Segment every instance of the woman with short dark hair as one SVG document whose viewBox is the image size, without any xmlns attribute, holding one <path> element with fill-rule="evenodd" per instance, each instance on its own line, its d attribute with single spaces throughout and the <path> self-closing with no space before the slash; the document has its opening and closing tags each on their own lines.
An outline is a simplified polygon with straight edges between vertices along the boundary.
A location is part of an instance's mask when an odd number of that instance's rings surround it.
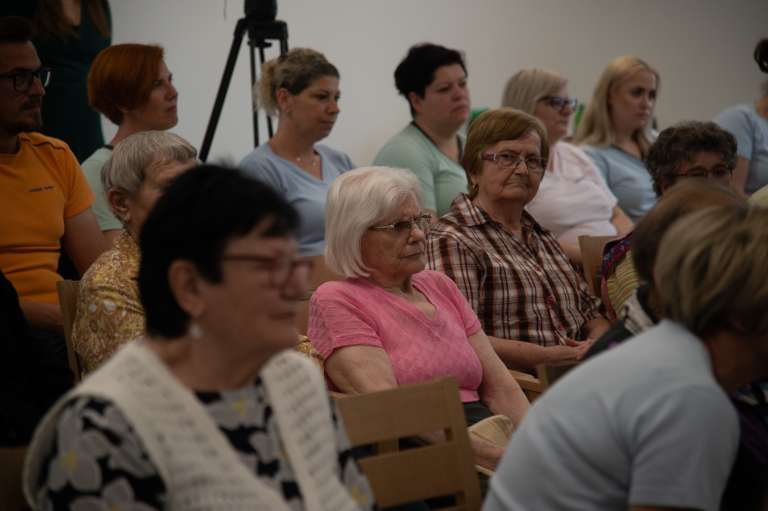
<svg viewBox="0 0 768 511">
<path fill-rule="evenodd" d="M 308 265 L 297 257 L 294 235 L 299 221 L 296 211 L 269 187 L 234 170 L 206 164 L 177 178 L 148 215 L 140 236 L 142 258 L 138 278 L 140 296 L 146 313 L 147 337 L 127 345 L 57 404 L 43 421 L 29 450 L 25 482 L 27 499 L 34 508 L 216 509 L 221 510 L 265 509 L 350 510 L 372 508 L 370 488 L 351 458 L 343 428 L 333 413 L 321 375 L 310 360 L 290 349 L 297 343 L 294 325 L 298 298 L 305 294 Z"/>
<path fill-rule="evenodd" d="M 467 191 L 467 180 L 460 163 L 465 139 L 458 132 L 470 116 L 470 99 L 467 84 L 467 71 L 463 56 L 459 51 L 428 43 L 412 46 L 408 53 L 395 70 L 395 83 L 398 91 L 409 104 L 412 120 L 406 127 L 388 141 L 375 157 L 374 164 L 408 169 L 419 178 L 425 208 L 434 216 L 445 214 L 456 196 Z"/>
</svg>

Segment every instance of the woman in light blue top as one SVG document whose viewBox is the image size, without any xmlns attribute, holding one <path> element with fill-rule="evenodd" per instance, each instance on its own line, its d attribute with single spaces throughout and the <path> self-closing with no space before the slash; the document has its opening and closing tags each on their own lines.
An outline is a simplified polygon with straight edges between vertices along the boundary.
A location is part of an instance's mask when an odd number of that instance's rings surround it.
<svg viewBox="0 0 768 511">
<path fill-rule="evenodd" d="M 660 80 L 659 73 L 640 58 L 625 56 L 613 60 L 601 75 L 575 137 L 575 142 L 584 146 L 585 152 L 591 157 L 618 201 L 618 205 L 634 223 L 655 205 L 656 198 L 651 177 L 643 162 L 652 141 L 650 125 Z"/>
<path fill-rule="evenodd" d="M 714 118 L 715 122 L 728 131 L 736 138 L 738 159 L 733 174 L 733 186 L 749 195 L 768 185 L 768 80 L 762 86 L 761 97 L 753 104 L 742 104 L 731 107 L 721 112 Z M 764 72 L 768 72 L 768 38 L 761 40 L 756 46 L 754 56 L 759 66 Z"/>
<path fill-rule="evenodd" d="M 310 49 L 296 48 L 281 56 L 264 63 L 258 89 L 254 90 L 262 107 L 269 113 L 280 116 L 277 131 L 269 141 L 255 149 L 241 161 L 240 166 L 247 174 L 271 185 L 297 209 L 300 216 L 300 226 L 297 234 L 300 254 L 304 256 L 322 255 L 324 248 L 324 214 L 327 191 L 334 178 L 355 167 L 346 154 L 316 143 L 329 135 L 339 113 L 339 72 L 322 54 Z"/>
</svg>

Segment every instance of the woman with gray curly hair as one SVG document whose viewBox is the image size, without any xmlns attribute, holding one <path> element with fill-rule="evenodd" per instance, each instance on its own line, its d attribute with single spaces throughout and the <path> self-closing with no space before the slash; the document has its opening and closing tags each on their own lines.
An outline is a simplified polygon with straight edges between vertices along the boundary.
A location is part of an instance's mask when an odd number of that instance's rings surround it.
<svg viewBox="0 0 768 511">
<path fill-rule="evenodd" d="M 139 266 L 139 254 L 138 241 L 141 228 L 150 210 L 172 180 L 195 164 L 197 153 L 193 146 L 177 135 L 162 131 L 144 131 L 129 136 L 117 145 L 102 169 L 102 184 L 113 213 L 123 223 L 124 229 L 116 239 L 112 249 L 102 254 L 83 276 L 80 285 L 76 316 L 73 326 L 72 338 L 75 351 L 79 357 L 85 372 L 91 372 L 114 353 L 122 344 L 144 333 L 144 311 L 140 302 L 136 278 Z"/>
<path fill-rule="evenodd" d="M 276 114 L 280 120 L 274 136 L 251 152 L 240 162 L 240 166 L 247 174 L 272 186 L 299 211 L 301 222 L 297 235 L 300 253 L 305 257 L 323 254 L 325 198 L 330 185 L 338 176 L 355 167 L 345 153 L 317 143 L 329 135 L 339 114 L 339 71 L 320 53 L 312 49 L 296 48 L 263 64 L 260 82 L 254 92 L 260 105 L 270 114 Z"/>
<path fill-rule="evenodd" d="M 329 191 L 326 218 L 326 260 L 331 269 L 347 278 L 343 281 L 329 282 L 320 286 L 311 299 L 308 337 L 325 360 L 326 375 L 334 388 L 346 393 L 367 393 L 391 388 L 402 384 L 422 382 L 441 376 L 452 376 L 457 380 L 468 423 L 472 424 L 496 414 L 507 416 L 515 425 L 520 422 L 528 408 L 528 403 L 519 386 L 495 353 L 475 314 L 454 283 L 442 273 L 426 270 L 425 239 L 430 217 L 421 204 L 421 189 L 418 179 L 407 170 L 384 167 L 370 167 L 349 172 L 335 181 Z M 477 464 L 489 468 L 495 467 L 503 448 L 472 437 Z"/>
<path fill-rule="evenodd" d="M 491 511 L 506 509 L 561 509 L 570 508 L 611 510 L 718 509 L 739 442 L 739 419 L 727 395 L 742 385 L 768 377 L 768 275 L 763 268 L 768 254 L 768 209 L 750 208 L 743 203 L 706 208 L 682 217 L 663 235 L 653 271 L 664 320 L 631 340 L 590 360 L 569 372 L 539 401 L 513 437 L 493 481 L 484 509 Z"/>
</svg>

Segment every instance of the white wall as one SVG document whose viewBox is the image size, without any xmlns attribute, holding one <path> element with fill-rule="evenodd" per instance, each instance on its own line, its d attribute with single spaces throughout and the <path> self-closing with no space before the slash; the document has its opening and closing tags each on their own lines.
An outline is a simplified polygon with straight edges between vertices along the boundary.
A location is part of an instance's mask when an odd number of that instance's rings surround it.
<svg viewBox="0 0 768 511">
<path fill-rule="evenodd" d="M 290 47 L 307 46 L 321 51 L 341 70 L 342 113 L 327 143 L 348 153 L 358 165 L 368 165 L 382 143 L 409 120 L 407 105 L 395 92 L 392 72 L 410 45 L 427 40 L 466 51 L 474 107 L 498 106 L 504 82 L 517 68 L 535 66 L 556 69 L 570 79 L 570 93 L 586 102 L 598 76 L 608 61 L 621 54 L 634 54 L 647 60 L 661 72 L 662 84 L 656 113 L 661 128 L 682 119 L 709 119 L 724 106 L 756 99 L 763 76 L 750 56 L 758 38 L 767 36 L 768 2 L 764 0 L 279 0 L 278 18 L 288 22 Z M 166 47 L 166 60 L 180 92 L 179 105 L 180 122 L 175 131 L 200 147 L 236 22 L 243 12 L 243 0 L 113 0 L 114 42 L 156 42 Z M 243 46 L 213 146 L 210 158 L 226 157 L 238 162 L 252 147 L 247 48 Z M 115 131 L 105 119 L 107 136 Z"/>
</svg>

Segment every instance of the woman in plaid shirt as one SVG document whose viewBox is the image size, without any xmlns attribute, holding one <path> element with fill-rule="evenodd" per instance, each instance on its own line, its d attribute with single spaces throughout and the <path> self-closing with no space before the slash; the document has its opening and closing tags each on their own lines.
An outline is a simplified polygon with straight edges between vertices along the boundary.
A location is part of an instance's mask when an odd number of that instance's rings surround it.
<svg viewBox="0 0 768 511">
<path fill-rule="evenodd" d="M 541 227 L 523 208 L 535 196 L 544 173 L 549 153 L 546 130 L 536 118 L 517 110 L 503 108 L 484 113 L 471 126 L 462 163 L 470 183 L 470 192 L 456 197 L 449 212 L 432 227 L 427 244 L 429 267 L 447 274 L 457 285 L 475 310 L 497 353 L 508 366 L 532 370 L 537 364 L 578 361 L 594 340 L 609 326 L 598 310 L 599 300 L 589 294 L 585 281 L 573 268 L 555 238 Z"/>
</svg>

